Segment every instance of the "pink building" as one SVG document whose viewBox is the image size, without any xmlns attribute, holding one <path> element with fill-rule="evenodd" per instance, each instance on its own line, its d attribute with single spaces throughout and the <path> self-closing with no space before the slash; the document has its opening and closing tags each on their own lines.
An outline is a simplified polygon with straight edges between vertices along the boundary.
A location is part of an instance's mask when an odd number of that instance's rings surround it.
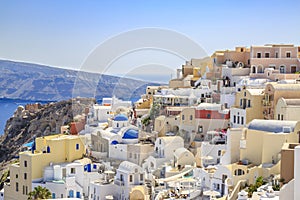
<svg viewBox="0 0 300 200">
<path fill-rule="evenodd" d="M 258 46 L 252 46 L 250 50 L 250 57 L 251 71 L 250 76 L 253 78 L 268 78 L 275 81 L 285 79 L 295 79 L 299 78 L 299 74 L 294 74 L 300 71 L 300 67 L 299 54 L 300 49 L 294 45 L 282 44 L 277 45 L 273 44 L 272 45 Z"/>
</svg>

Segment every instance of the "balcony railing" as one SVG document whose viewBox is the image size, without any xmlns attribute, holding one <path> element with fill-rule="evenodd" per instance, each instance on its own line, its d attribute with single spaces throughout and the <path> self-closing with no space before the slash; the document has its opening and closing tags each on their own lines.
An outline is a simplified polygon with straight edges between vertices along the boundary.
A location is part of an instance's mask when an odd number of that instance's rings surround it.
<svg viewBox="0 0 300 200">
<path fill-rule="evenodd" d="M 263 106 L 271 106 L 271 102 L 267 100 L 263 100 L 263 102 L 262 100 Z"/>
</svg>

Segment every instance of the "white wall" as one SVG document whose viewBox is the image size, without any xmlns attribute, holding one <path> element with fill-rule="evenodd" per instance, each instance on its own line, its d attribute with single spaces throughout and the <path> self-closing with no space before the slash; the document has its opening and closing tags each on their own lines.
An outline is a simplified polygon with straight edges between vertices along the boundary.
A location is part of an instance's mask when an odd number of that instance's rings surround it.
<svg viewBox="0 0 300 200">
<path fill-rule="evenodd" d="M 202 142 L 201 149 L 201 157 L 205 157 L 209 156 L 213 157 L 213 165 L 218 164 L 218 162 L 220 162 L 222 150 L 225 150 L 226 146 L 225 144 L 219 144 L 217 145 L 211 144 L 207 142 Z M 204 165 L 205 163 L 202 159 L 202 164 Z"/>
<path fill-rule="evenodd" d="M 4 200 L 4 187 L 0 192 L 0 200 Z"/>
<path fill-rule="evenodd" d="M 233 128 L 244 127 L 246 126 L 246 111 L 245 109 L 235 108 L 230 108 L 230 123 L 231 123 Z M 243 124 L 241 124 L 241 117 L 243 117 Z M 236 121 L 234 124 L 234 116 L 236 116 Z M 238 117 L 240 118 L 238 124 Z"/>
<path fill-rule="evenodd" d="M 240 141 L 242 134 L 242 129 L 240 128 L 230 128 L 232 129 L 228 129 L 226 134 L 227 136 L 226 152 L 225 153 L 221 158 L 221 163 L 222 165 L 226 165 L 239 161 L 240 155 Z"/>
<path fill-rule="evenodd" d="M 128 152 L 127 144 L 121 144 L 111 145 L 110 143 L 109 148 L 109 158 L 113 158 L 123 160 L 127 160 L 127 156 Z"/>
<path fill-rule="evenodd" d="M 295 147 L 294 164 L 294 180 L 295 178 L 294 187 L 294 200 L 299 200 L 300 198 L 300 192 L 299 188 L 300 184 L 300 146 L 296 146 L 298 147 Z"/>
<path fill-rule="evenodd" d="M 226 102 L 227 104 L 227 108 L 229 108 L 234 105 L 235 101 L 235 93 L 230 93 L 232 94 L 220 94 L 220 104 L 225 105 Z"/>
<path fill-rule="evenodd" d="M 119 186 L 118 186 L 114 184 L 107 184 L 103 185 L 99 183 L 95 182 L 91 182 L 89 192 L 89 198 L 87 199 L 91 200 L 98 199 L 98 196 L 100 200 L 105 199 L 105 196 L 109 195 L 113 195 L 115 200 L 116 199 L 117 199 L 119 195 Z"/>
</svg>

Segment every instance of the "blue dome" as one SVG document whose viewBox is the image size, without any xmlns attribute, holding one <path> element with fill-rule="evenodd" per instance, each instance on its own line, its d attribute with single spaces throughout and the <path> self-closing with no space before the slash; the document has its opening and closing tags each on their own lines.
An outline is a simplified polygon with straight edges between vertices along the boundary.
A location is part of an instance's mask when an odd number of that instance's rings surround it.
<svg viewBox="0 0 300 200">
<path fill-rule="evenodd" d="M 118 141 L 114 140 L 110 143 L 113 145 L 115 145 L 119 143 Z"/>
<path fill-rule="evenodd" d="M 114 117 L 114 121 L 128 121 L 128 120 L 127 116 L 126 116 L 122 114 L 119 114 Z"/>
<path fill-rule="evenodd" d="M 125 139 L 138 139 L 138 131 L 133 129 L 129 129 L 124 133 L 122 138 Z"/>
</svg>

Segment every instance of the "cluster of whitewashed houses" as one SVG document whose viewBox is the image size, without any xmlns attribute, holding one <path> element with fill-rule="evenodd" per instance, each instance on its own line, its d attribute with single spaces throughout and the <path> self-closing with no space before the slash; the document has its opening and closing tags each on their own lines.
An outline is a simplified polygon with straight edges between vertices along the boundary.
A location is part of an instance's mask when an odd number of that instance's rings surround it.
<svg viewBox="0 0 300 200">
<path fill-rule="evenodd" d="M 4 199 L 24 199 L 33 188 L 40 185 L 49 189 L 53 198 L 72 198 L 96 200 L 109 199 L 181 199 L 240 199 L 300 199 L 300 191 L 296 189 L 300 184 L 299 162 L 300 158 L 300 95 L 300 48 L 292 45 L 265 45 L 267 46 L 238 47 L 234 50 L 216 51 L 211 57 L 212 63 L 206 63 L 206 71 L 195 58 L 181 67 L 176 78 L 169 81 L 169 86 L 147 86 L 146 94 L 132 107 L 131 102 L 108 98 L 104 99 L 102 105 L 93 105 L 87 115 L 85 128 L 77 135 L 57 135 L 37 138 L 31 150 L 27 152 L 21 152 L 19 162 L 10 166 L 10 182 L 4 186 Z M 254 184 L 260 176 L 267 182 L 249 197 L 247 187 Z M 274 191 L 277 186 L 280 186 L 280 191 Z M 148 113 L 155 113 L 152 117 Z"/>
</svg>

